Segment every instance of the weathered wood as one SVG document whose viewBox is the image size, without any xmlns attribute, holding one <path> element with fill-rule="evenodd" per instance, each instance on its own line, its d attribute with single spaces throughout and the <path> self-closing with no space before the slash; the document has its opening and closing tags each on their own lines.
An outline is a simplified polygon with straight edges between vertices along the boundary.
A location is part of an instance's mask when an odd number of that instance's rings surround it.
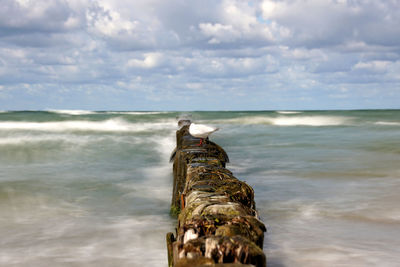
<svg viewBox="0 0 400 267">
<path fill-rule="evenodd" d="M 195 267 L 206 266 L 242 267 L 249 266 L 266 267 L 266 259 L 262 249 L 263 245 L 265 226 L 258 218 L 255 206 L 253 189 L 245 183 L 239 180 L 225 167 L 229 159 L 226 153 L 221 147 L 207 139 L 200 145 L 200 139 L 190 136 L 188 129 L 191 121 L 186 120 L 178 123 L 181 127 L 176 134 L 177 145 L 169 160 L 174 162 L 173 167 L 174 181 L 171 208 L 171 214 L 178 215 L 178 221 L 175 238 L 167 233 L 167 242 L 169 266 L 180 267 L 191 266 Z"/>
<path fill-rule="evenodd" d="M 166 236 L 167 247 L 168 255 L 168 267 L 172 267 L 173 265 L 173 243 L 175 240 L 174 236 L 172 232 L 168 232 Z"/>
</svg>

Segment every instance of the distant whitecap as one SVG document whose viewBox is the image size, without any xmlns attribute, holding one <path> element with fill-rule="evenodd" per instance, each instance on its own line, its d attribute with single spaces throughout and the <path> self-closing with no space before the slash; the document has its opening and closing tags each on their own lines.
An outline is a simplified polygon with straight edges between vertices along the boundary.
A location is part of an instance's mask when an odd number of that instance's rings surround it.
<svg viewBox="0 0 400 267">
<path fill-rule="evenodd" d="M 379 121 L 374 124 L 378 125 L 382 125 L 395 126 L 400 126 L 400 122 L 395 122 L 383 121 Z"/>
<path fill-rule="evenodd" d="M 176 123 L 172 120 L 162 122 L 146 123 L 132 123 L 119 118 L 108 119 L 110 120 L 98 121 L 93 121 L 79 120 L 75 121 L 71 120 L 67 121 L 49 122 L 31 122 L 9 121 L 0 122 L 0 130 L 11 130 L 15 131 L 18 130 L 43 131 L 52 132 L 75 131 L 89 131 L 112 132 L 135 132 L 150 131 L 168 128 L 173 129 Z"/>
<path fill-rule="evenodd" d="M 277 113 L 282 114 L 299 114 L 303 112 L 295 111 L 276 111 Z"/>
<path fill-rule="evenodd" d="M 86 110 L 48 110 L 46 111 L 59 114 L 74 115 L 86 115 L 95 114 L 98 112 Z"/>
<path fill-rule="evenodd" d="M 230 119 L 223 121 L 223 123 L 246 124 L 261 124 L 281 126 L 330 126 L 351 125 L 351 118 L 338 116 L 289 116 L 270 117 L 264 116 L 255 116 L 253 117 L 245 117 Z"/>
</svg>

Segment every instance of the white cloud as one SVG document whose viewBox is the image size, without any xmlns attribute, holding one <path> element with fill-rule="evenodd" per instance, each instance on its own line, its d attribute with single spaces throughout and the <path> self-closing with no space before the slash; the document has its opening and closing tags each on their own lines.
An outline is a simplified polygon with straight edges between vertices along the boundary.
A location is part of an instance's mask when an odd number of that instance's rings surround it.
<svg viewBox="0 0 400 267">
<path fill-rule="evenodd" d="M 251 5 L 247 2 L 230 0 L 222 1 L 219 12 L 218 22 L 203 22 L 198 25 L 200 32 L 207 38 L 207 42 L 212 45 L 227 43 L 231 43 L 244 44 L 250 46 L 263 46 L 271 44 L 274 40 L 274 29 L 269 25 L 260 22 L 257 18 L 257 8 Z"/>
<path fill-rule="evenodd" d="M 86 13 L 86 18 L 88 22 L 93 28 L 94 31 L 100 34 L 110 37 L 114 37 L 120 35 L 118 34 L 130 33 L 138 28 L 139 22 L 134 20 L 125 19 L 121 17 L 120 13 L 118 11 L 107 8 L 103 6 L 99 6 L 95 9 L 88 9 Z"/>
<path fill-rule="evenodd" d="M 217 91 L 226 96 L 233 92 L 244 97 L 249 91 L 248 101 L 260 101 L 264 98 L 285 100 L 290 94 L 303 97 L 325 94 L 351 96 L 357 93 L 353 88 L 377 83 L 383 88 L 399 88 L 400 58 L 400 5 L 399 1 L 293 0 L 266 0 L 254 1 L 226 0 L 216 1 L 212 0 L 192 1 L 170 0 L 131 1 L 125 0 L 53 0 L 49 1 L 3 0 L 0 12 L 0 85 L 21 92 L 26 88 L 20 84 L 28 84 L 36 88 L 35 93 L 47 91 L 43 88 L 67 88 L 62 94 L 83 94 L 86 88 L 99 93 L 101 88 L 110 93 L 142 92 L 140 99 L 157 98 L 157 93 L 173 96 L 177 94 L 186 99 L 193 99 L 192 95 L 203 94 Z M 347 88 L 346 92 L 326 93 L 320 88 Z"/>
<path fill-rule="evenodd" d="M 72 10 L 67 2 L 58 0 L 48 1 L 41 0 L 31 1 L 21 0 L 17 1 L 9 0 L 2 0 L 2 7 L 0 10 L 0 30 L 7 34 L 17 34 L 24 30 L 25 33 L 34 32 L 56 32 L 63 31 L 67 28 L 75 28 L 71 26 L 78 26 L 79 16 L 79 12 L 77 13 Z"/>
<path fill-rule="evenodd" d="M 282 1 L 264 0 L 260 5 L 263 18 L 274 21 L 279 25 L 291 29 L 292 35 L 286 40 L 289 44 L 310 47 L 321 46 L 334 46 L 348 41 L 359 42 L 363 42 L 371 45 L 376 44 L 392 44 L 397 42 L 393 38 L 400 33 L 400 28 L 394 26 L 400 24 L 399 10 L 397 1 L 386 1 L 385 3 L 378 1 L 327 1 L 315 0 L 303 1 L 299 0 L 287 1 Z"/>
<path fill-rule="evenodd" d="M 283 3 L 279 2 L 269 1 L 271 0 L 266 0 L 261 3 L 261 7 L 262 13 L 265 18 L 272 18 L 277 11 L 282 8 Z"/>
<path fill-rule="evenodd" d="M 158 67 L 163 63 L 163 55 L 160 53 L 146 53 L 145 55 L 144 53 L 144 58 L 143 60 L 137 59 L 130 59 L 127 64 L 128 67 L 139 68 L 149 69 L 153 68 Z"/>
<path fill-rule="evenodd" d="M 201 83 L 186 83 L 185 86 L 186 87 L 190 89 L 194 89 L 198 90 L 203 88 L 203 84 Z"/>
<path fill-rule="evenodd" d="M 222 25 L 218 23 L 217 24 L 205 23 L 201 23 L 199 26 L 201 32 L 206 36 L 212 38 L 207 42 L 210 44 L 218 44 L 222 42 L 233 42 L 237 40 L 237 39 L 241 37 L 240 32 L 236 31 L 233 27 L 232 25 Z"/>
<path fill-rule="evenodd" d="M 390 62 L 386 61 L 371 61 L 369 62 L 358 62 L 355 66 L 354 64 L 353 70 L 359 70 L 374 73 L 383 73 L 387 71 L 389 66 L 390 66 Z"/>
</svg>

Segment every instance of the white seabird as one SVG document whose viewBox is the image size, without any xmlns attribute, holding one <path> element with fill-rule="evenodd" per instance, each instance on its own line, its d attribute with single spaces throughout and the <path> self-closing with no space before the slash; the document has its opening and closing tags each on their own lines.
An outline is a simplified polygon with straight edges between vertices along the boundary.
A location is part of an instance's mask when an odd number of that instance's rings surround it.
<svg viewBox="0 0 400 267">
<path fill-rule="evenodd" d="M 193 136 L 201 139 L 199 145 L 202 145 L 203 139 L 205 139 L 212 133 L 218 130 L 219 130 L 219 128 L 208 126 L 207 125 L 191 123 L 189 127 L 189 133 Z"/>
</svg>

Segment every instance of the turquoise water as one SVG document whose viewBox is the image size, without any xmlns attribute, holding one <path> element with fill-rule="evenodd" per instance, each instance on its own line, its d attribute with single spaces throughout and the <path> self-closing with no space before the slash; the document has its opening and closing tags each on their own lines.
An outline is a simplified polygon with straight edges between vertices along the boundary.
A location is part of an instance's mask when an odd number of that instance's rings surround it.
<svg viewBox="0 0 400 267">
<path fill-rule="evenodd" d="M 172 167 L 168 160 L 175 143 L 176 118 L 183 114 L 179 112 L 97 112 L 64 110 L 40 112 L 0 112 L 0 266 L 167 266 L 165 234 L 174 229 L 175 220 L 168 216 L 172 187 Z M 217 125 L 221 129 L 210 137 L 224 148 L 232 161 L 227 167 L 240 179 L 254 187 L 258 210 L 268 229 L 264 245 L 269 266 L 398 266 L 400 261 L 400 143 L 400 110 L 365 111 L 251 112 L 189 112 L 195 122 Z"/>
</svg>

